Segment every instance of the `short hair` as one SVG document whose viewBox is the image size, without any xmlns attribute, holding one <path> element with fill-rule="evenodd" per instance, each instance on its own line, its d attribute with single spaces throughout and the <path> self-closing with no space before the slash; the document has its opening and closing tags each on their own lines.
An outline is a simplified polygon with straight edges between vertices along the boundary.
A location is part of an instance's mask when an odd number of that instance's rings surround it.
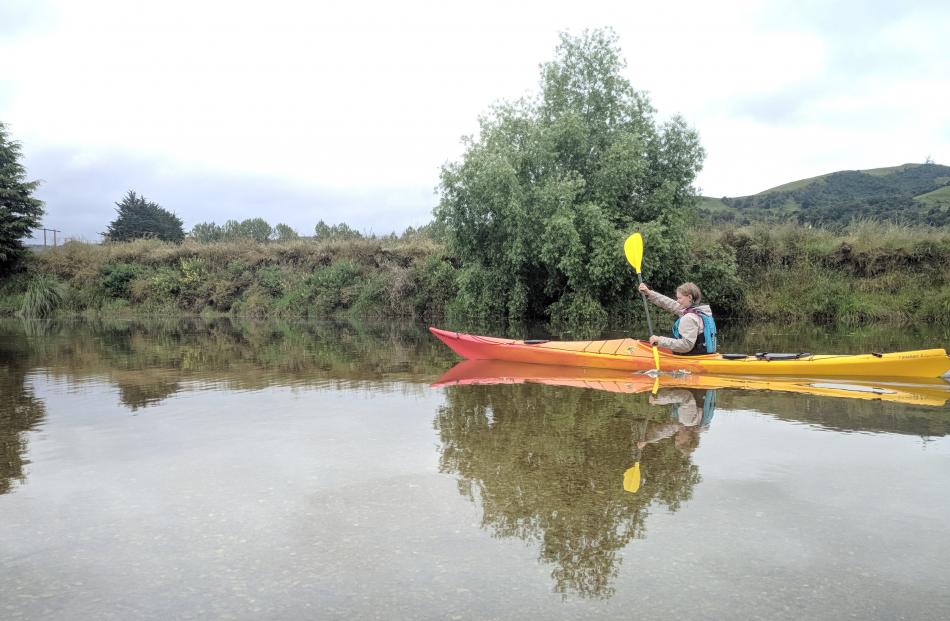
<svg viewBox="0 0 950 621">
<path fill-rule="evenodd" d="M 698 286 L 691 282 L 687 282 L 677 287 L 676 292 L 682 295 L 691 297 L 693 304 L 698 304 L 701 302 L 702 296 L 701 292 Z"/>
</svg>

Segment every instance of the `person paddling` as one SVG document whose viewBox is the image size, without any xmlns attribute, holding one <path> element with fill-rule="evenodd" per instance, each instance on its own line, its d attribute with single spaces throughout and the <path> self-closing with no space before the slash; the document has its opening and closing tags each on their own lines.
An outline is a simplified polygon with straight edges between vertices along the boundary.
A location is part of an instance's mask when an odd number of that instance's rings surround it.
<svg viewBox="0 0 950 621">
<path fill-rule="evenodd" d="M 673 325 L 673 338 L 650 335 L 649 342 L 671 350 L 676 354 L 685 355 L 702 355 L 716 352 L 716 330 L 711 308 L 708 304 L 701 304 L 701 293 L 699 287 L 690 281 L 679 286 L 676 290 L 676 299 L 674 300 L 650 289 L 644 282 L 639 285 L 639 291 L 643 293 L 651 303 L 680 317 Z"/>
</svg>

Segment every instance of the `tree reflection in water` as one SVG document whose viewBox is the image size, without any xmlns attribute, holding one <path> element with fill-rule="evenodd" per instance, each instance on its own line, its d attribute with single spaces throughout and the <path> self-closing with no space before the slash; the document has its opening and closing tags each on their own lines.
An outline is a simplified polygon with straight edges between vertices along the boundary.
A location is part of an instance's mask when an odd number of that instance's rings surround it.
<svg viewBox="0 0 950 621">
<path fill-rule="evenodd" d="M 26 459 L 27 447 L 27 432 L 36 428 L 45 418 L 45 407 L 43 401 L 36 397 L 27 380 L 27 368 L 24 356 L 7 348 L 0 348 L 0 495 L 12 491 L 17 483 L 25 480 L 24 467 L 30 462 Z"/>
<path fill-rule="evenodd" d="M 540 544 L 539 560 L 551 565 L 557 593 L 575 593 L 585 597 L 611 597 L 621 561 L 619 553 L 631 540 L 645 536 L 645 521 L 653 502 L 675 512 L 690 497 L 701 476 L 690 457 L 698 431 L 685 431 L 694 437 L 676 439 L 683 430 L 681 424 L 669 434 L 657 436 L 658 430 L 670 424 L 670 408 L 651 405 L 647 395 L 627 395 L 532 384 L 446 387 L 446 404 L 439 409 L 435 422 L 442 443 L 440 470 L 458 475 L 459 492 L 483 508 L 482 525 L 497 537 L 515 537 Z M 635 494 L 623 490 L 624 472 L 639 460 L 642 479 Z"/>
</svg>

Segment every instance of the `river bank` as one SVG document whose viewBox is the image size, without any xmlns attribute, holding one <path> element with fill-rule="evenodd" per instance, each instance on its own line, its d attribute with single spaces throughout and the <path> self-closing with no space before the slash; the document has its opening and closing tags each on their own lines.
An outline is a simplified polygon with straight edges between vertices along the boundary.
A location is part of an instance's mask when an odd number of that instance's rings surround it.
<svg viewBox="0 0 950 621">
<path fill-rule="evenodd" d="M 466 311 L 455 295 L 466 271 L 438 240 L 424 235 L 407 239 L 389 238 L 256 243 L 251 241 L 203 243 L 191 239 L 179 244 L 148 240 L 99 245 L 74 241 L 32 256 L 19 271 L 0 281 L 0 314 L 137 316 L 212 315 L 258 318 L 318 318 L 344 316 L 465 323 Z M 733 228 L 694 228 L 689 234 L 689 271 L 682 277 L 699 283 L 718 316 L 776 322 L 804 322 L 858 326 L 884 322 L 898 324 L 945 322 L 950 315 L 950 229 L 863 222 L 841 232 L 793 225 Z M 636 300 L 622 309 L 611 309 L 610 320 L 614 326 L 638 320 L 642 309 Z M 650 277 L 649 253 L 643 271 Z M 624 260 L 618 247 L 618 261 Z"/>
</svg>

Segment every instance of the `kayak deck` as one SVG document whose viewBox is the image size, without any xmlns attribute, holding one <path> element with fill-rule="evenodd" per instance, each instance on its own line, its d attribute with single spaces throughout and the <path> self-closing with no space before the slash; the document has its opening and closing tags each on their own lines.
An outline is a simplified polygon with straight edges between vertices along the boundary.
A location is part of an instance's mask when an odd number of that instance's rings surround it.
<svg viewBox="0 0 950 621">
<path fill-rule="evenodd" d="M 942 349 L 935 349 L 877 354 L 805 354 L 794 359 L 780 360 L 751 357 L 728 359 L 719 354 L 681 356 L 660 347 L 660 371 L 683 371 L 724 375 L 766 375 L 795 376 L 914 377 L 933 378 L 950 376 L 950 356 Z M 631 338 L 590 341 L 525 341 L 467 334 L 430 327 L 432 333 L 464 359 L 501 360 L 534 364 L 585 367 L 626 371 L 643 371 L 655 368 L 651 345 Z"/>
</svg>

